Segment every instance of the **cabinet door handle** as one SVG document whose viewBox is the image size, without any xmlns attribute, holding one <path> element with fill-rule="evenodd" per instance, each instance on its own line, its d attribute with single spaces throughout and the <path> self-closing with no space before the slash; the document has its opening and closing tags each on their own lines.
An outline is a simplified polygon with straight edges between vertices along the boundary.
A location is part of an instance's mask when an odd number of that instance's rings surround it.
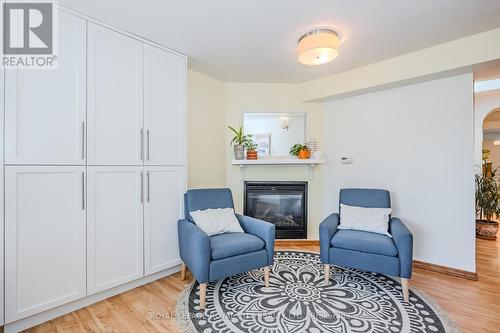
<svg viewBox="0 0 500 333">
<path fill-rule="evenodd" d="M 144 203 L 144 172 L 141 171 L 140 178 L 141 178 L 141 182 L 140 187 L 141 187 L 140 194 L 140 202 L 143 203 Z"/>
<path fill-rule="evenodd" d="M 144 159 L 144 129 L 141 129 L 140 132 L 140 145 L 141 147 L 140 158 L 142 162 Z"/>
<path fill-rule="evenodd" d="M 86 173 L 82 172 L 82 210 L 85 210 L 86 203 L 85 196 L 85 174 Z"/>
<path fill-rule="evenodd" d="M 81 146 L 82 150 L 82 154 L 81 156 L 83 161 L 85 158 L 85 123 L 86 122 L 82 121 L 82 148 Z"/>
<path fill-rule="evenodd" d="M 147 201 L 149 204 L 150 200 L 150 173 L 148 170 L 147 175 Z"/>
<path fill-rule="evenodd" d="M 147 138 L 147 153 L 146 158 L 149 162 L 150 158 L 150 132 L 149 128 L 146 132 Z"/>
</svg>

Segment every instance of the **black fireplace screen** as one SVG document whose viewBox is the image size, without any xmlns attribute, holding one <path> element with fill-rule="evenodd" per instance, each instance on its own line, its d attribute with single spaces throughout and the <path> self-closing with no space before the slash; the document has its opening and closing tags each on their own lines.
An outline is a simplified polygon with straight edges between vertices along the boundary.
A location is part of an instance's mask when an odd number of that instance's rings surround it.
<svg viewBox="0 0 500 333">
<path fill-rule="evenodd" d="M 276 228 L 276 238 L 297 239 L 302 239 L 307 238 L 307 182 L 245 182 L 244 205 L 244 214 L 250 216 L 273 223 Z"/>
</svg>

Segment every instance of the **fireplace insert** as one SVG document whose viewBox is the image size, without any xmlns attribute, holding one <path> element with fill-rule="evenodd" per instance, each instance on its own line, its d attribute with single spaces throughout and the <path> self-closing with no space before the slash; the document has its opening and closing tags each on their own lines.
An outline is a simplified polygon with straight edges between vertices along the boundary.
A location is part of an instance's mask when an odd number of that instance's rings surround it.
<svg viewBox="0 0 500 333">
<path fill-rule="evenodd" d="M 244 183 L 244 214 L 248 216 L 254 217 L 274 224 L 276 228 L 276 239 L 307 239 L 307 182 L 262 182 L 248 181 Z"/>
</svg>

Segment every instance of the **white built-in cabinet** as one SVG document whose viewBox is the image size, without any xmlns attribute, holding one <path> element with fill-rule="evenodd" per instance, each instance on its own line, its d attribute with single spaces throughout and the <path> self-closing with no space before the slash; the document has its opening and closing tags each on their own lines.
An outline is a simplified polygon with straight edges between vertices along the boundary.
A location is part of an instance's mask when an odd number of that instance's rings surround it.
<svg viewBox="0 0 500 333">
<path fill-rule="evenodd" d="M 87 229 L 88 263 L 87 271 L 88 291 L 91 294 L 125 283 L 143 276 L 143 181 L 144 175 L 142 167 L 132 166 L 103 166 L 99 167 L 88 167 L 88 206 Z"/>
<path fill-rule="evenodd" d="M 68 303 L 107 294 L 110 290 L 174 268 L 180 263 L 177 236 L 177 220 L 183 216 L 183 197 L 186 187 L 186 58 L 142 39 L 83 18 L 70 11 L 58 10 L 58 68 L 54 70 L 30 70 L 8 71 L 5 77 L 5 125 L 5 156 L 4 179 L 5 207 L 5 237 L 1 237 L 5 248 L 5 270 L 0 279 L 5 276 L 5 302 L 1 302 L 7 328 L 24 320 L 31 324 L 44 314 L 54 310 L 60 315 Z"/>
<path fill-rule="evenodd" d="M 88 164 L 95 165 L 135 165 L 142 164 L 144 153 L 143 113 L 144 108 L 143 49 L 143 43 L 124 35 L 98 25 L 88 23 L 88 114 Z"/>
<path fill-rule="evenodd" d="M 183 215 L 183 196 L 178 194 L 185 191 L 186 175 L 186 171 L 184 167 L 176 166 L 151 166 L 145 168 L 144 210 L 145 256 L 145 274 L 151 274 L 179 264 L 180 264 L 178 241 L 177 237 L 169 237 L 169 235 L 177 234 L 177 225 L 169 222 L 177 219 L 177 217 Z"/>
<path fill-rule="evenodd" d="M 186 108 L 186 73 L 184 59 L 163 50 L 149 46 L 144 46 L 144 96 L 145 152 L 145 165 L 186 165 L 186 137 L 185 133 L 186 113 L 177 112 L 177 110 Z"/>
<path fill-rule="evenodd" d="M 22 69 L 16 70 L 10 69 L 6 71 L 5 114 L 5 159 L 7 164 L 59 164 L 72 165 L 85 164 L 85 131 L 86 109 L 86 21 L 77 17 L 61 11 L 58 18 L 59 31 L 58 50 L 58 68 L 53 70 L 32 70 Z"/>
<path fill-rule="evenodd" d="M 85 200 L 85 166 L 6 166 L 5 171 L 5 284 L 6 323 L 11 322 L 77 299 L 86 295 L 86 284 L 85 269 L 86 263 L 85 242 L 86 223 Z"/>
</svg>

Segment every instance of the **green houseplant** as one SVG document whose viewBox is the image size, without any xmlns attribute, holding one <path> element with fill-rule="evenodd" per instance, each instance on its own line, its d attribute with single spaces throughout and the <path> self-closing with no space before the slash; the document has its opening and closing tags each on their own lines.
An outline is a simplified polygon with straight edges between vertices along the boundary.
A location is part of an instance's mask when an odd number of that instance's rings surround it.
<svg viewBox="0 0 500 333">
<path fill-rule="evenodd" d="M 495 240 L 498 229 L 498 222 L 492 220 L 496 217 L 500 215 L 500 187 L 495 177 L 497 169 L 475 176 L 475 198 L 476 220 L 476 233 L 477 237 L 491 240 Z"/>
<path fill-rule="evenodd" d="M 255 160 L 258 159 L 258 151 L 257 153 L 258 144 L 254 142 L 251 138 L 248 138 L 244 143 L 244 147 L 246 148 L 247 152 L 247 159 L 251 160 Z"/>
<path fill-rule="evenodd" d="M 230 126 L 227 127 L 233 132 L 234 136 L 232 139 L 230 144 L 233 145 L 234 153 L 236 161 L 237 160 L 243 160 L 244 158 L 244 149 L 245 143 L 249 140 L 251 140 L 251 135 L 245 135 L 243 131 L 243 126 L 239 125 L 241 126 L 237 129 L 236 129 Z"/>
<path fill-rule="evenodd" d="M 290 155 L 296 156 L 300 159 L 308 159 L 310 156 L 310 152 L 306 145 L 297 143 L 291 147 L 290 152 L 289 150 Z"/>
</svg>

